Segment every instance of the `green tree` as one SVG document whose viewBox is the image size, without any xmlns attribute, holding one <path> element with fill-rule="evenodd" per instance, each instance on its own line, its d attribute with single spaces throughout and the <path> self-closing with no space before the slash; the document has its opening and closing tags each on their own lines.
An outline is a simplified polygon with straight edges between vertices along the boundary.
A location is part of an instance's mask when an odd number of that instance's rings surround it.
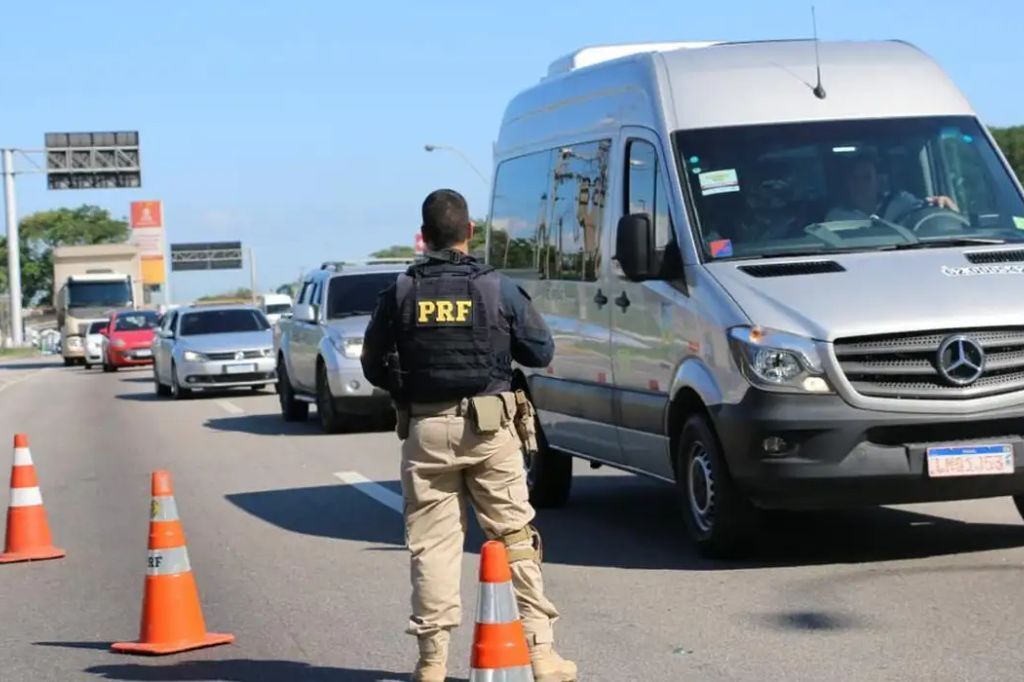
<svg viewBox="0 0 1024 682">
<path fill-rule="evenodd" d="M 252 298 L 252 291 L 248 288 L 240 288 L 233 290 L 217 294 L 212 294 L 199 297 L 196 302 L 223 301 L 250 301 Z"/>
<path fill-rule="evenodd" d="M 128 222 L 123 219 L 114 219 L 107 210 L 92 205 L 83 205 L 77 208 L 64 208 L 34 213 L 22 219 L 19 224 L 19 248 L 21 259 L 23 305 L 29 306 L 47 298 L 52 288 L 52 249 L 57 246 L 120 243 L 127 241 L 129 234 Z M 0 290 L 6 290 L 8 281 L 6 237 L 0 237 Z"/>
<path fill-rule="evenodd" d="M 1024 125 L 1006 128 L 993 128 L 991 132 L 1019 178 L 1024 179 Z"/>
<path fill-rule="evenodd" d="M 410 246 L 393 245 L 387 248 L 379 250 L 370 254 L 372 258 L 411 258 L 415 256 L 415 251 L 414 247 Z"/>
</svg>

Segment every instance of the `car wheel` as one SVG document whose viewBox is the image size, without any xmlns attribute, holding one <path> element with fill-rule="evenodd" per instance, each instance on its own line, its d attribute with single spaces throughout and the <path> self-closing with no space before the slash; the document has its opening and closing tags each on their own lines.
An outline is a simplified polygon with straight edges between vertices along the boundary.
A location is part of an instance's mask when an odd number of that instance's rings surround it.
<svg viewBox="0 0 1024 682">
<path fill-rule="evenodd" d="M 263 391 L 266 387 L 266 385 L 264 384 L 260 384 L 258 385 L 254 385 L 249 388 L 254 392 L 259 392 Z"/>
<path fill-rule="evenodd" d="M 160 397 L 167 397 L 171 395 L 171 389 L 160 381 L 156 366 L 154 363 L 153 368 L 153 376 L 156 395 Z"/>
<path fill-rule="evenodd" d="M 338 411 L 336 402 L 331 394 L 325 365 L 319 362 L 317 372 L 317 410 L 322 429 L 327 433 L 339 433 L 344 430 L 347 422 L 344 415 Z"/>
<path fill-rule="evenodd" d="M 555 508 L 564 506 L 567 502 L 571 491 L 573 458 L 570 456 L 552 449 L 548 443 L 539 423 L 535 418 L 538 450 L 534 453 L 528 453 L 523 447 L 528 486 L 531 504 L 539 508 Z"/>
<path fill-rule="evenodd" d="M 85 370 L 91 370 L 92 366 L 92 364 L 88 362 L 85 362 L 84 367 Z"/>
<path fill-rule="evenodd" d="M 299 422 L 308 420 L 309 404 L 296 399 L 284 362 L 279 358 L 277 367 L 278 381 L 277 386 L 280 406 L 283 419 L 288 422 Z"/>
<path fill-rule="evenodd" d="M 747 549 L 757 523 L 757 511 L 746 496 L 736 486 L 726 465 L 718 440 L 706 418 L 701 415 L 693 415 L 683 424 L 679 439 L 676 467 L 676 482 L 687 532 L 701 554 L 709 558 L 736 558 Z"/>
<path fill-rule="evenodd" d="M 111 373 L 115 371 L 113 366 L 108 361 L 104 360 L 102 367 L 104 373 Z"/>
<path fill-rule="evenodd" d="M 73 359 L 69 358 L 63 358 L 63 363 L 64 367 L 69 367 L 73 365 L 74 363 Z"/>
<path fill-rule="evenodd" d="M 189 398 L 193 392 L 189 389 L 181 387 L 179 383 L 175 364 L 173 362 L 170 369 L 171 377 L 170 396 L 176 400 L 180 400 Z"/>
</svg>

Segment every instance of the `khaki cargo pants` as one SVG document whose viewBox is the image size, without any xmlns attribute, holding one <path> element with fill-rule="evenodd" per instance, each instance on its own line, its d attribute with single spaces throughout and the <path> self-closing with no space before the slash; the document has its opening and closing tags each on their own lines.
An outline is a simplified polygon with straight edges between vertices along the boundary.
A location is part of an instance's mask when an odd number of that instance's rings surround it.
<svg viewBox="0 0 1024 682">
<path fill-rule="evenodd" d="M 490 540 L 527 528 L 536 514 L 529 501 L 520 441 L 511 423 L 494 434 L 477 435 L 465 413 L 466 400 L 461 406 L 442 416 L 416 417 L 418 406 L 414 404 L 408 438 L 403 441 L 401 469 L 406 539 L 411 555 L 412 613 L 407 633 L 422 636 L 456 627 L 461 623 L 460 578 L 467 518 L 465 506 L 466 497 L 471 502 L 482 530 Z M 511 562 L 514 589 L 528 641 L 539 644 L 553 642 L 553 625 L 559 614 L 545 595 L 539 562 L 531 558 Z M 529 550 L 533 545 L 530 537 L 511 544 L 509 550 Z"/>
</svg>

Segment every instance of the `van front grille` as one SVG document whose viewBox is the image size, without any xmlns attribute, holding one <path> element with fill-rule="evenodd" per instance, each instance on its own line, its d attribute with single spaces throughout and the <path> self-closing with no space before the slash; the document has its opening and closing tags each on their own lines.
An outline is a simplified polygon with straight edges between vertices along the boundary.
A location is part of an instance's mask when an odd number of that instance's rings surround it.
<svg viewBox="0 0 1024 682">
<path fill-rule="evenodd" d="M 1024 329 L 955 330 L 839 339 L 833 345 L 840 367 L 855 390 L 865 396 L 901 399 L 928 399 L 951 400 L 977 398 L 1024 390 Z M 940 350 L 946 341 L 959 336 L 983 350 L 984 357 L 976 378 L 962 375 L 952 378 L 940 370 Z M 974 378 L 963 386 L 953 379 Z M 954 360 L 959 357 L 957 349 L 953 349 Z M 968 369 L 965 374 L 974 374 Z"/>
</svg>

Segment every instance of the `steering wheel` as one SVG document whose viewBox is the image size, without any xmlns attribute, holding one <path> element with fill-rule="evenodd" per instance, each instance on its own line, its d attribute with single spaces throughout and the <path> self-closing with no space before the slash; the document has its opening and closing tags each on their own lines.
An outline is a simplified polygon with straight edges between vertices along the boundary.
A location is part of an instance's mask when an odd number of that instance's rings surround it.
<svg viewBox="0 0 1024 682">
<path fill-rule="evenodd" d="M 938 236 L 962 232 L 964 228 L 970 228 L 971 224 L 969 218 L 955 211 L 930 204 L 926 201 L 921 201 L 894 221 L 900 223 L 915 233 Z"/>
</svg>

